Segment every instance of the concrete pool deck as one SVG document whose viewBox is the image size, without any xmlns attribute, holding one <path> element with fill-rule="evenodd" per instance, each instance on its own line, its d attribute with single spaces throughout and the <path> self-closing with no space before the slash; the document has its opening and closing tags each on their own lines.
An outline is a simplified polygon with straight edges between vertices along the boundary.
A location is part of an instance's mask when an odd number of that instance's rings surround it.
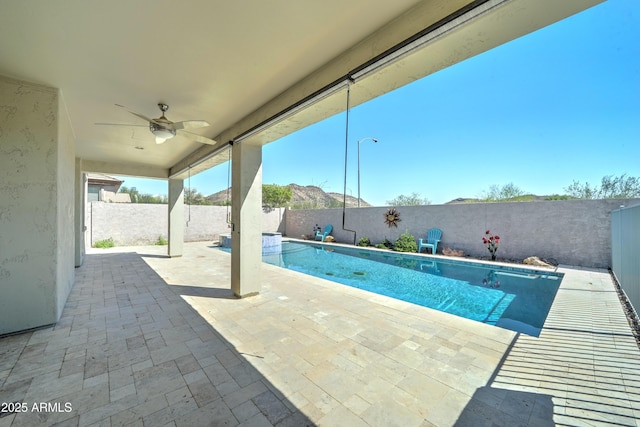
<svg viewBox="0 0 640 427">
<path fill-rule="evenodd" d="M 0 339 L 0 402 L 26 404 L 26 413 L 0 414 L 0 426 L 47 425 L 74 426 L 198 426 L 202 425 L 251 426 L 424 426 L 609 425 L 640 426 L 640 354 L 608 272 L 560 266 L 565 275 L 540 337 L 535 338 L 265 264 L 262 269 L 262 292 L 256 297 L 235 300 L 230 289 L 230 255 L 204 242 L 185 244 L 183 258 L 166 258 L 166 247 L 137 247 L 90 250 L 82 267 L 76 269 L 76 281 L 60 321 L 55 326 Z M 40 402 L 52 404 L 38 412 Z"/>
</svg>

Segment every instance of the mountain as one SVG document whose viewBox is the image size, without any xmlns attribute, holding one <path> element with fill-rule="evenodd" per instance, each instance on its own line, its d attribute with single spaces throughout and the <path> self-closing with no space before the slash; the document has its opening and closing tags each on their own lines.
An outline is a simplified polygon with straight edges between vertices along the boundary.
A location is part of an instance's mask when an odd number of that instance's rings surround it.
<svg viewBox="0 0 640 427">
<path fill-rule="evenodd" d="M 292 198 L 289 204 L 292 208 L 298 208 L 302 209 L 307 208 L 311 209 L 316 208 L 338 208 L 342 207 L 343 199 L 343 194 L 332 192 L 326 192 L 319 187 L 310 185 L 306 186 L 302 186 L 292 183 L 290 185 L 292 192 Z M 227 190 L 223 190 L 205 197 L 215 205 L 224 205 L 227 200 Z M 357 198 L 347 195 L 346 198 L 346 207 L 357 207 Z M 360 204 L 361 207 L 368 207 L 372 205 L 361 199 Z"/>
<path fill-rule="evenodd" d="M 540 201 L 561 200 L 565 200 L 573 198 L 569 196 L 557 195 L 553 195 L 541 196 L 529 194 L 514 197 L 509 199 L 490 201 L 491 202 L 519 202 Z M 454 204 L 477 203 L 487 203 L 487 200 L 480 199 L 476 198 L 456 198 L 444 204 Z"/>
</svg>

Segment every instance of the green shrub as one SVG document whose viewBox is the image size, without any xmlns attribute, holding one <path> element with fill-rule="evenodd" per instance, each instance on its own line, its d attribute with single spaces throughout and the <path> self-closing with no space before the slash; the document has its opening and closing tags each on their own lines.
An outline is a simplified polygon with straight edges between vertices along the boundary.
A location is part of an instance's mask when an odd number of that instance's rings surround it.
<svg viewBox="0 0 640 427">
<path fill-rule="evenodd" d="M 385 238 L 383 242 L 376 244 L 374 247 L 381 249 L 393 249 L 394 246 L 393 243 L 386 238 Z"/>
<path fill-rule="evenodd" d="M 165 239 L 164 239 L 162 235 L 159 235 L 159 236 L 155 244 L 156 245 L 160 245 L 165 246 L 163 245 L 168 245 L 168 241 Z"/>
<path fill-rule="evenodd" d="M 393 250 L 400 252 L 417 252 L 417 244 L 414 237 L 406 231 L 402 234 L 396 241 L 394 245 Z"/>
<path fill-rule="evenodd" d="M 96 241 L 93 245 L 94 248 L 100 248 L 104 249 L 107 248 L 111 248 L 115 246 L 115 244 L 112 238 Z"/>
<path fill-rule="evenodd" d="M 367 247 L 371 245 L 370 239 L 366 237 L 363 237 L 359 240 L 358 245 L 358 246 Z"/>
</svg>

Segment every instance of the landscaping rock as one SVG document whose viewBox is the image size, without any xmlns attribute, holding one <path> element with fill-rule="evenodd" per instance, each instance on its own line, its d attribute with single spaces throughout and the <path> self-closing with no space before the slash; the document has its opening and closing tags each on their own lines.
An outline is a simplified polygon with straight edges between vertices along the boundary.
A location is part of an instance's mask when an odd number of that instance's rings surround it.
<svg viewBox="0 0 640 427">
<path fill-rule="evenodd" d="M 533 256 L 527 258 L 523 260 L 523 263 L 526 264 L 536 266 L 551 268 L 555 267 L 543 261 L 539 258 L 535 256 Z"/>
<path fill-rule="evenodd" d="M 462 257 L 464 256 L 464 252 L 462 250 L 458 250 L 450 248 L 447 247 L 442 250 L 443 255 L 448 256 L 458 257 Z"/>
</svg>

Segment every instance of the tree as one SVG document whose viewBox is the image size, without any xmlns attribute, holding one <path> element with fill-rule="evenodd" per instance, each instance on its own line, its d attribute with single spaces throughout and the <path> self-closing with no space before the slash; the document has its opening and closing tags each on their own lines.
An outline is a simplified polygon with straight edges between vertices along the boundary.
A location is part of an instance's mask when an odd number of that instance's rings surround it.
<svg viewBox="0 0 640 427">
<path fill-rule="evenodd" d="M 593 186 L 587 182 L 583 184 L 575 180 L 569 186 L 564 189 L 567 195 L 581 199 L 586 199 L 633 198 L 640 197 L 640 177 L 629 177 L 625 174 L 618 176 L 609 175 L 602 178 L 600 186 Z"/>
<path fill-rule="evenodd" d="M 292 190 L 290 185 L 284 186 L 273 184 L 263 184 L 262 189 L 262 202 L 264 207 L 273 208 L 286 206 L 290 202 L 292 198 Z"/>
<path fill-rule="evenodd" d="M 136 187 L 133 187 L 129 188 L 125 186 L 121 186 L 119 190 L 120 193 L 126 193 L 130 195 L 131 202 L 134 203 L 138 203 L 139 192 L 138 191 Z"/>
<path fill-rule="evenodd" d="M 414 191 L 411 195 L 406 195 L 402 194 L 391 200 L 388 200 L 386 203 L 391 206 L 410 206 L 429 205 L 432 203 L 426 198 L 422 198 L 420 194 Z"/>
<path fill-rule="evenodd" d="M 188 205 L 211 205 L 213 204 L 210 200 L 206 199 L 204 195 L 199 192 L 194 188 L 190 188 L 185 190 L 184 195 L 184 203 Z"/>
<path fill-rule="evenodd" d="M 145 203 L 164 204 L 168 204 L 168 198 L 164 195 L 156 196 L 149 194 L 140 193 L 136 187 L 130 187 L 121 186 L 119 192 L 122 193 L 128 193 L 131 199 L 131 203 Z"/>
<path fill-rule="evenodd" d="M 492 185 L 489 189 L 489 191 L 484 193 L 484 197 L 481 198 L 485 201 L 503 201 L 510 200 L 516 198 L 525 194 L 525 192 L 518 187 L 514 183 L 509 183 L 502 186 Z"/>
<path fill-rule="evenodd" d="M 566 194 L 574 198 L 583 199 L 593 199 L 597 198 L 597 193 L 598 191 L 596 187 L 592 188 L 588 182 L 582 184 L 578 181 L 574 180 L 570 186 L 564 188 Z"/>
<path fill-rule="evenodd" d="M 163 195 L 155 195 L 140 193 L 135 186 L 130 188 L 122 186 L 119 191 L 121 193 L 129 193 L 132 203 L 160 204 L 167 204 L 168 202 L 167 196 Z"/>
<path fill-rule="evenodd" d="M 631 198 L 640 197 L 640 177 L 627 177 L 625 173 L 617 177 L 610 175 L 602 178 L 599 196 L 601 198 Z"/>
</svg>

